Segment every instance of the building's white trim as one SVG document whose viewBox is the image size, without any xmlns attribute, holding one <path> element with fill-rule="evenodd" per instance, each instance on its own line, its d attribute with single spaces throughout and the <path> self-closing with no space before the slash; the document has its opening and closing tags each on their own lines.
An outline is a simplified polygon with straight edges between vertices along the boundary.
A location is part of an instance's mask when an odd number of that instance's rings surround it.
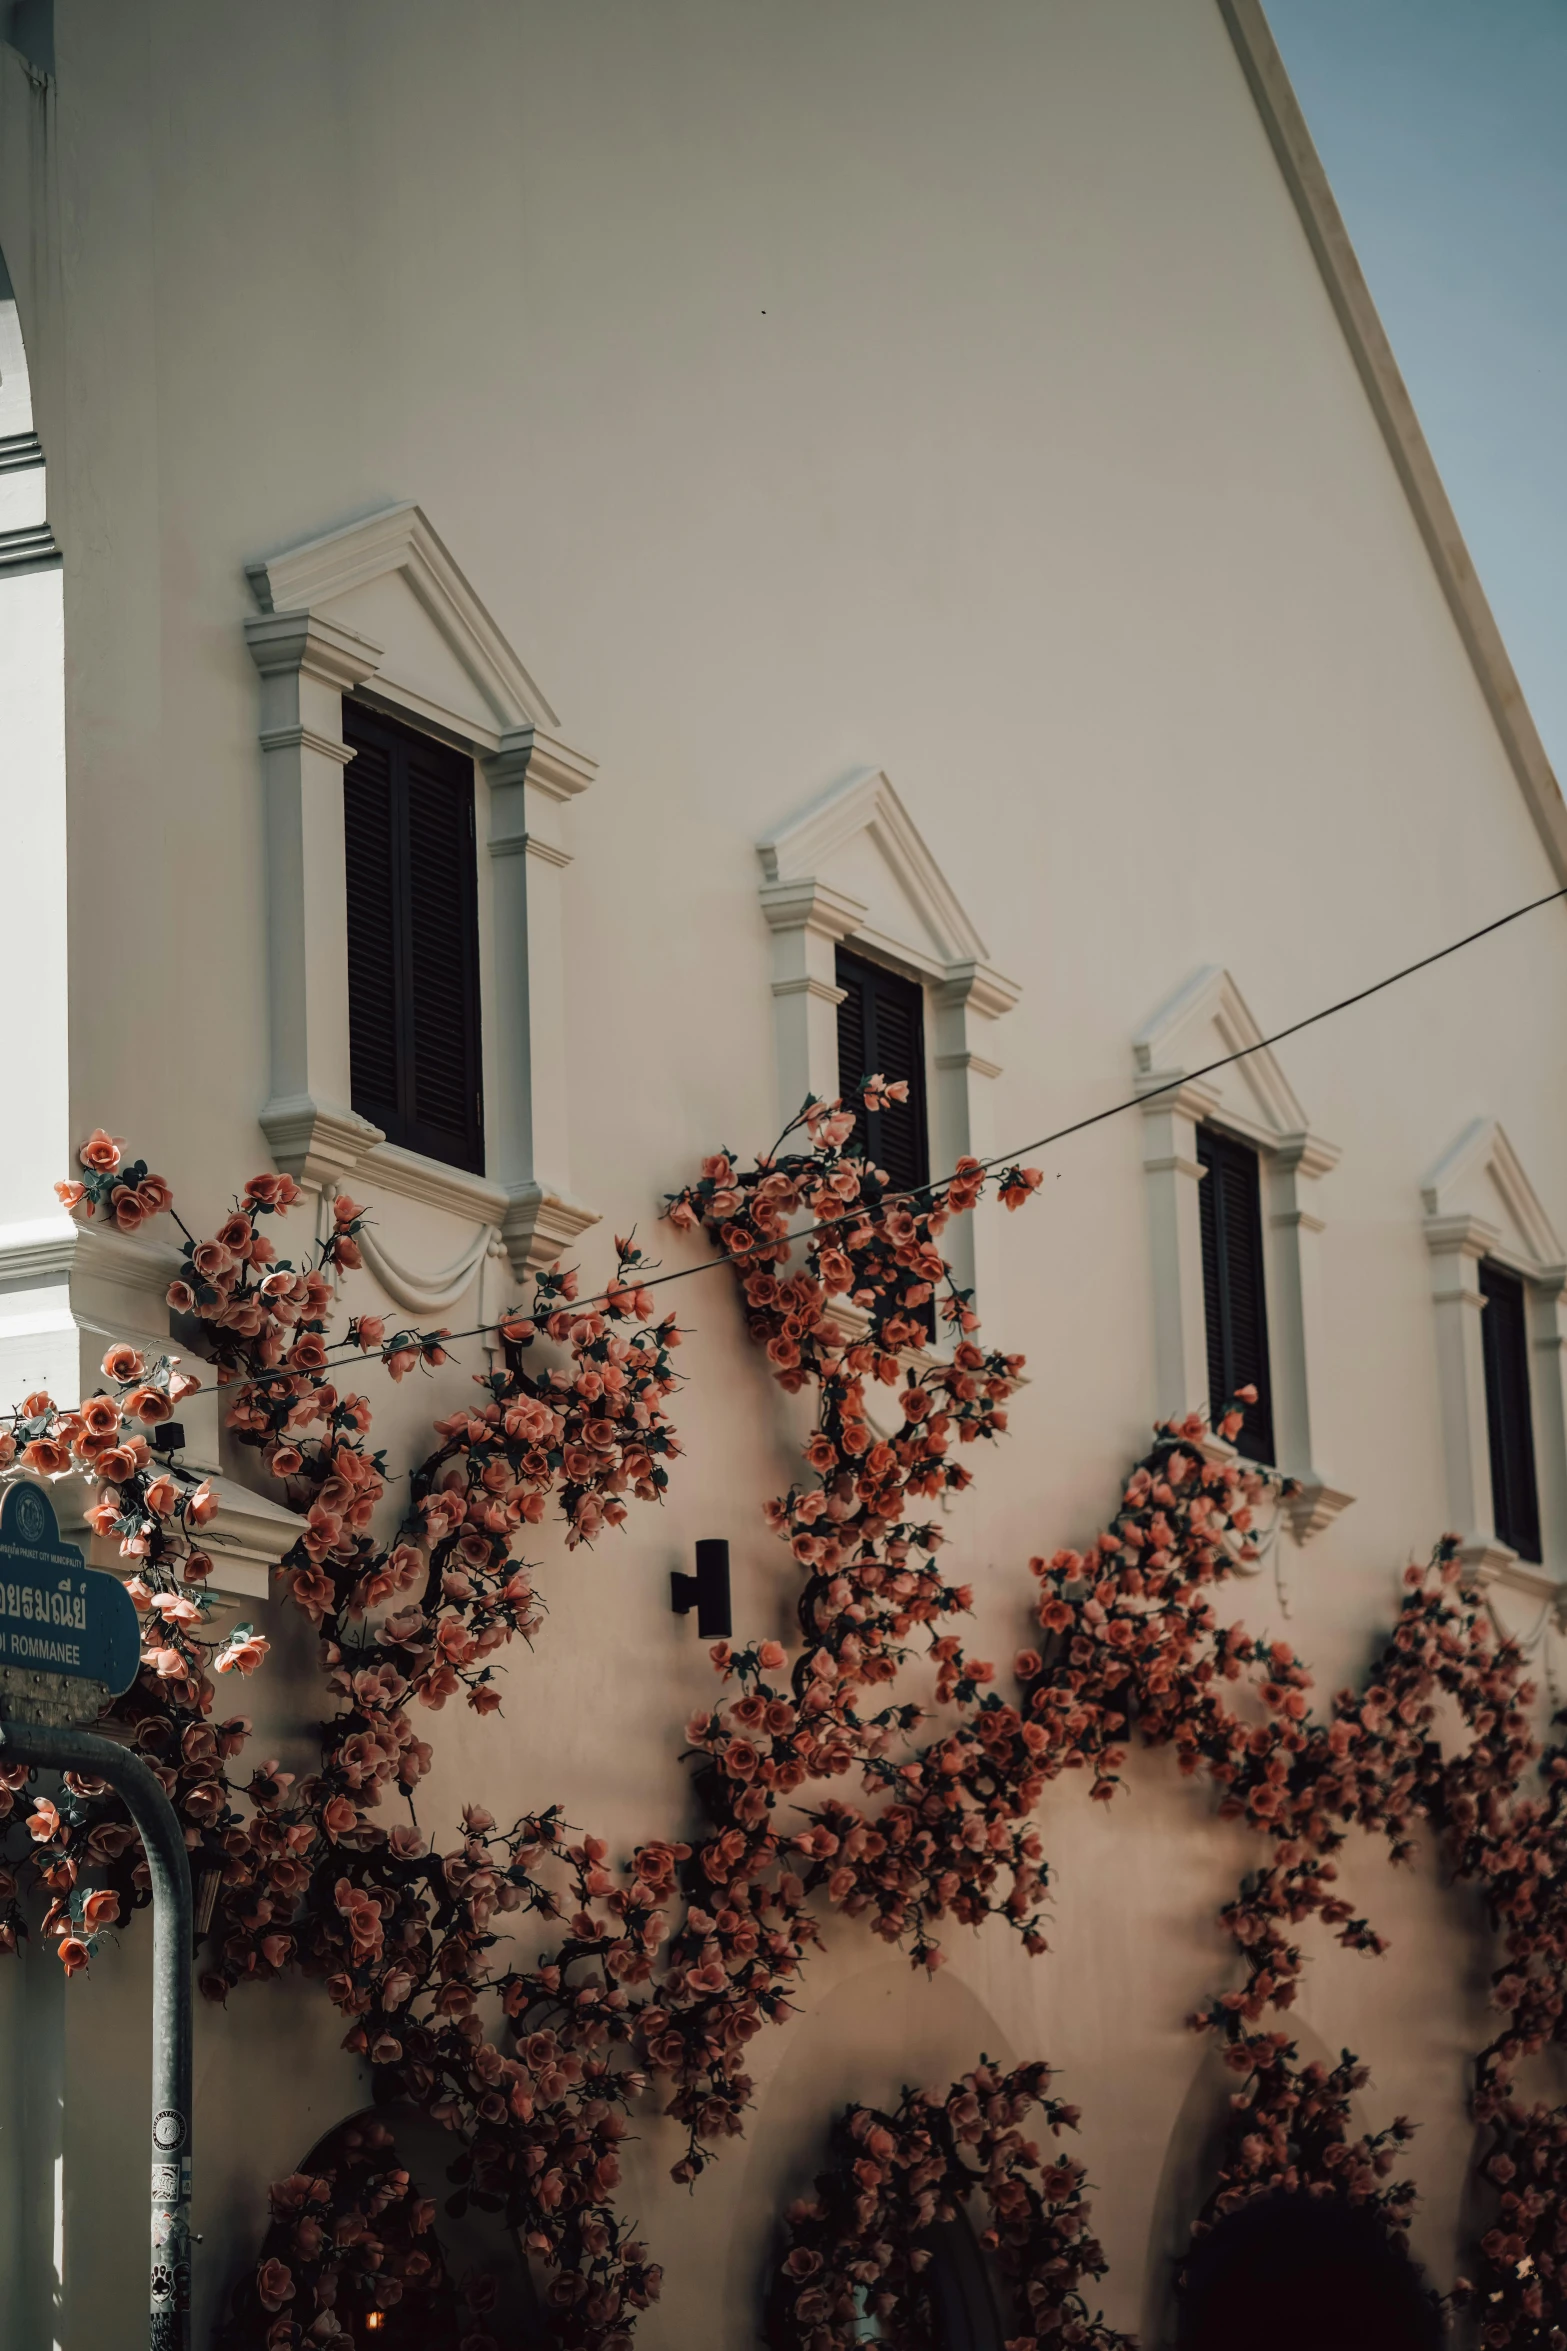
<svg viewBox="0 0 1567 2351">
<path fill-rule="evenodd" d="M 926 984 L 933 1017 L 927 1025 L 927 1092 L 932 1173 L 948 1172 L 963 1155 L 987 1159 L 995 1147 L 990 1122 L 990 1084 L 1002 1067 L 990 1052 L 992 1024 L 1017 1002 L 1021 989 L 988 963 L 986 945 L 884 771 L 861 769 L 843 780 L 758 843 L 763 914 L 773 936 L 773 982 L 781 1125 L 796 1116 L 807 1095 L 830 1100 L 838 1094 L 835 954 L 840 941 Z M 960 1287 L 988 1290 L 988 1263 L 994 1243 L 993 1203 L 951 1224 L 944 1240 Z M 876 853 L 890 888 L 879 911 L 833 879 L 833 864 L 863 843 Z"/>
<path fill-rule="evenodd" d="M 326 1197 L 363 1164 L 389 1188 L 501 1227 L 518 1278 L 548 1263 L 598 1216 L 572 1196 L 569 1158 L 563 874 L 570 861 L 563 811 L 592 782 L 596 763 L 558 739 L 556 715 L 419 508 L 404 503 L 246 567 L 261 612 L 246 623 L 247 642 L 262 678 L 261 743 L 266 781 L 271 1037 L 270 1100 L 260 1116 L 278 1164 Z M 340 770 L 351 756 L 343 740 L 341 702 L 352 693 L 446 738 L 474 758 L 479 787 L 481 945 L 488 1183 L 396 1150 L 351 1110 Z M 390 576 L 399 578 L 473 688 L 470 706 L 457 710 L 399 671 L 397 659 L 329 607 Z M 443 1290 L 441 1278 L 406 1275 L 402 1287 L 424 1296 Z"/>
<path fill-rule="evenodd" d="M 560 721 L 418 505 L 406 501 L 245 567 L 257 604 L 264 615 L 316 611 L 390 574 L 401 574 L 443 638 L 486 697 L 500 731 L 542 725 L 554 732 Z"/>
<path fill-rule="evenodd" d="M 864 768 L 828 790 L 784 826 L 757 845 L 767 881 L 784 881 L 818 871 L 855 837 L 864 833 L 873 841 L 937 943 L 940 962 L 985 961 L 986 947 L 884 772 Z"/>
<path fill-rule="evenodd" d="M 1217 0 L 1243 70 L 1372 409 L 1497 731 L 1558 880 L 1567 883 L 1567 806 L 1535 726 L 1410 398 L 1259 0 Z"/>
<path fill-rule="evenodd" d="M 1144 1166 L 1147 1179 L 1155 1305 L 1155 1374 L 1160 1416 L 1209 1408 L 1198 1186 L 1204 1176 L 1197 1154 L 1197 1127 L 1212 1123 L 1257 1146 L 1261 1160 L 1269 1344 L 1278 1466 L 1299 1483 L 1285 1514 L 1293 1535 L 1304 1545 L 1353 1500 L 1316 1467 L 1322 1415 L 1313 1382 L 1322 1358 L 1319 1248 L 1323 1225 L 1317 1182 L 1337 1164 L 1339 1150 L 1311 1130 L 1306 1112 L 1229 972 L 1212 965 L 1199 970 L 1161 1005 L 1133 1040 L 1136 1091 L 1144 1098 Z M 1239 1052 L 1247 1057 L 1215 1071 L 1207 1065 Z"/>
<path fill-rule="evenodd" d="M 1430 1253 L 1443 1433 L 1451 1522 L 1471 1572 L 1534 1593 L 1543 1572 L 1553 1593 L 1561 1593 L 1567 1566 L 1567 1381 L 1564 1377 L 1564 1295 L 1567 1291 L 1567 1253 L 1501 1125 L 1492 1117 L 1476 1117 L 1432 1167 L 1421 1186 L 1425 1239 Z M 1481 1324 L 1484 1302 L 1479 1279 L 1481 1259 L 1493 1259 L 1520 1276 L 1527 1285 L 1532 1421 L 1544 1560 L 1543 1571 L 1521 1560 L 1495 1534 Z"/>
</svg>

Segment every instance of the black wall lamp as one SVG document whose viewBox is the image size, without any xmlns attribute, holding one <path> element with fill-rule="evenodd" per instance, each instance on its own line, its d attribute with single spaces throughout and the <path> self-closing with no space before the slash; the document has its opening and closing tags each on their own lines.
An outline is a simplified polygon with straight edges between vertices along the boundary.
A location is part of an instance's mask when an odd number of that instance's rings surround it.
<svg viewBox="0 0 1567 2351">
<path fill-rule="evenodd" d="M 732 1630 L 731 1613 L 729 1547 L 726 1539 L 704 1539 L 695 1544 L 696 1570 L 694 1575 L 671 1570 L 671 1602 L 673 1613 L 684 1615 L 697 1608 L 699 1635 L 705 1639 L 729 1638 Z"/>
</svg>

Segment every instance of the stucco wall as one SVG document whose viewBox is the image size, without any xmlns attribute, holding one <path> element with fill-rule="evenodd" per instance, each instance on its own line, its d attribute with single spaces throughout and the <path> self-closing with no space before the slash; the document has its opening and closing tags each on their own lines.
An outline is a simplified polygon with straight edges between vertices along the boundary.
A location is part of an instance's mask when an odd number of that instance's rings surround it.
<svg viewBox="0 0 1567 2351">
<path fill-rule="evenodd" d="M 719 1142 L 760 1148 L 776 1130 L 771 962 L 754 843 L 843 773 L 884 767 L 1021 1000 L 997 1030 L 996 1137 L 1022 1143 L 1128 1091 L 1136 1029 L 1197 965 L 1227 966 L 1265 1027 L 1280 1024 L 1552 886 L 1553 876 L 1485 710 L 1212 0 L 859 1 L 558 0 L 552 5 L 61 0 L 52 116 L 10 80 L 0 240 L 42 346 L 35 372 L 65 584 L 71 1123 L 127 1134 L 205 1217 L 265 1158 L 266 997 L 257 704 L 243 563 L 398 499 L 418 499 L 601 773 L 579 806 L 566 889 L 574 1188 L 623 1232 Z M 1052 1957 L 955 1937 L 950 1989 L 906 1988 L 868 1938 L 835 1924 L 802 2021 L 757 2051 L 758 2129 L 690 2198 L 659 2184 L 669 2133 L 648 2116 L 630 2193 L 669 2275 L 648 2345 L 744 2343 L 771 2210 L 811 2167 L 804 2112 L 943 2072 L 991 2052 L 1051 2056 L 1081 2107 L 1116 2321 L 1140 2323 L 1166 2153 L 1200 2060 L 1180 2021 L 1229 1961 L 1212 1919 L 1249 1851 L 1155 1758 L 1108 1815 L 1064 1784 L 1042 1809 L 1059 1892 Z M 1288 1079 L 1344 1158 L 1322 1187 L 1326 1341 L 1314 1374 L 1324 1468 L 1354 1506 L 1235 1602 L 1319 1660 L 1324 1693 L 1357 1674 L 1404 1565 L 1448 1517 L 1420 1177 L 1472 1117 L 1500 1117 L 1559 1229 L 1567 1227 L 1566 928 L 1557 908 L 1284 1050 Z M 793 1574 L 757 1507 L 790 1476 L 792 1421 L 749 1354 L 722 1280 L 682 1290 L 684 1459 L 667 1507 L 568 1563 L 552 1531 L 538 1545 L 551 1610 L 536 1658 L 515 1658 L 499 1722 L 440 1721 L 432 1827 L 462 1794 L 567 1811 L 622 1843 L 683 1823 L 680 1725 L 709 1682 L 699 1643 L 667 1610 L 667 1572 L 699 1534 L 731 1536 L 741 1632 L 786 1628 Z M 1028 1554 L 1092 1532 L 1158 1408 L 1141 1120 L 1130 1116 L 1051 1153 L 1040 1199 L 997 1232 L 988 1335 L 1028 1354 L 1031 1382 L 951 1529 L 991 1654 L 1023 1637 Z M 1483 2039 L 1483 1948 L 1463 1903 L 1354 1850 L 1346 1875 L 1395 1943 L 1385 1964 L 1314 1958 L 1305 2024 L 1374 2064 L 1369 2113 L 1417 2115 L 1423 2246 L 1446 2283 L 1467 2153 L 1464 2053 Z M 289 2166 L 359 2093 L 313 1992 L 242 1996 L 204 2025 L 198 2117 L 204 2315 L 260 2225 L 238 2142 L 254 2133 L 256 2180 Z M 139 2340 L 140 2191 L 110 2194 L 114 2163 L 140 2183 L 140 1938 L 72 2000 L 63 2351 L 119 2351 Z M 431 1208 L 377 1202 L 399 1254 L 447 1263 L 462 1232 Z M 460 1391 L 467 1370 L 387 1401 L 393 1452 Z M 283 1671 L 278 1736 L 301 1754 L 309 1685 Z M 113 2031 L 113 2098 L 97 2094 L 94 2049 Z"/>
</svg>

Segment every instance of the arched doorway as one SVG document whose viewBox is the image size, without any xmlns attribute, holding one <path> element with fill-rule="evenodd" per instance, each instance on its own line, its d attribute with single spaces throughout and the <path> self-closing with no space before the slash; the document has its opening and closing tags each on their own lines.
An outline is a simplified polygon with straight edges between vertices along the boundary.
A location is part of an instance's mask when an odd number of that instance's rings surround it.
<svg viewBox="0 0 1567 2351">
<path fill-rule="evenodd" d="M 456 2217 L 447 2210 L 453 2168 L 463 2156 L 463 2143 L 414 2108 L 395 2105 L 351 2114 L 316 2142 L 290 2179 L 273 2187 L 273 2222 L 259 2263 L 237 2281 L 226 2326 L 217 2335 L 221 2351 L 246 2351 L 267 2341 L 271 2314 L 281 2306 L 307 2331 L 314 2315 L 323 2239 L 332 2239 L 330 2307 L 357 2342 L 390 2351 L 453 2351 L 476 2326 L 510 2351 L 535 2351 L 553 2341 L 526 2259 L 503 2216 L 467 2202 Z M 476 2277 L 484 2281 L 481 2297 L 470 2304 L 465 2290 Z M 368 2258 L 358 2258 L 361 2226 L 371 2242 Z"/>
<path fill-rule="evenodd" d="M 1195 2244 L 1180 2295 L 1176 2340 L 1179 2351 L 1439 2351 L 1444 2331 L 1439 2307 L 1410 2258 L 1371 2207 L 1298 2192 L 1262 2196 L 1227 2216 Z"/>
</svg>

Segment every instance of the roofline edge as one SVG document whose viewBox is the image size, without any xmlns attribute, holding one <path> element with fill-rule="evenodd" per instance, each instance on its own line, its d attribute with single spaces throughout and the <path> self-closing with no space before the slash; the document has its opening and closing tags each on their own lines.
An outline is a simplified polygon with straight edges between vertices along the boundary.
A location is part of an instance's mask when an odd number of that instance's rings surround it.
<svg viewBox="0 0 1567 2351">
<path fill-rule="evenodd" d="M 1372 408 L 1498 733 L 1558 881 L 1567 884 L 1567 806 L 1458 524 L 1260 0 L 1216 0 Z"/>
</svg>

